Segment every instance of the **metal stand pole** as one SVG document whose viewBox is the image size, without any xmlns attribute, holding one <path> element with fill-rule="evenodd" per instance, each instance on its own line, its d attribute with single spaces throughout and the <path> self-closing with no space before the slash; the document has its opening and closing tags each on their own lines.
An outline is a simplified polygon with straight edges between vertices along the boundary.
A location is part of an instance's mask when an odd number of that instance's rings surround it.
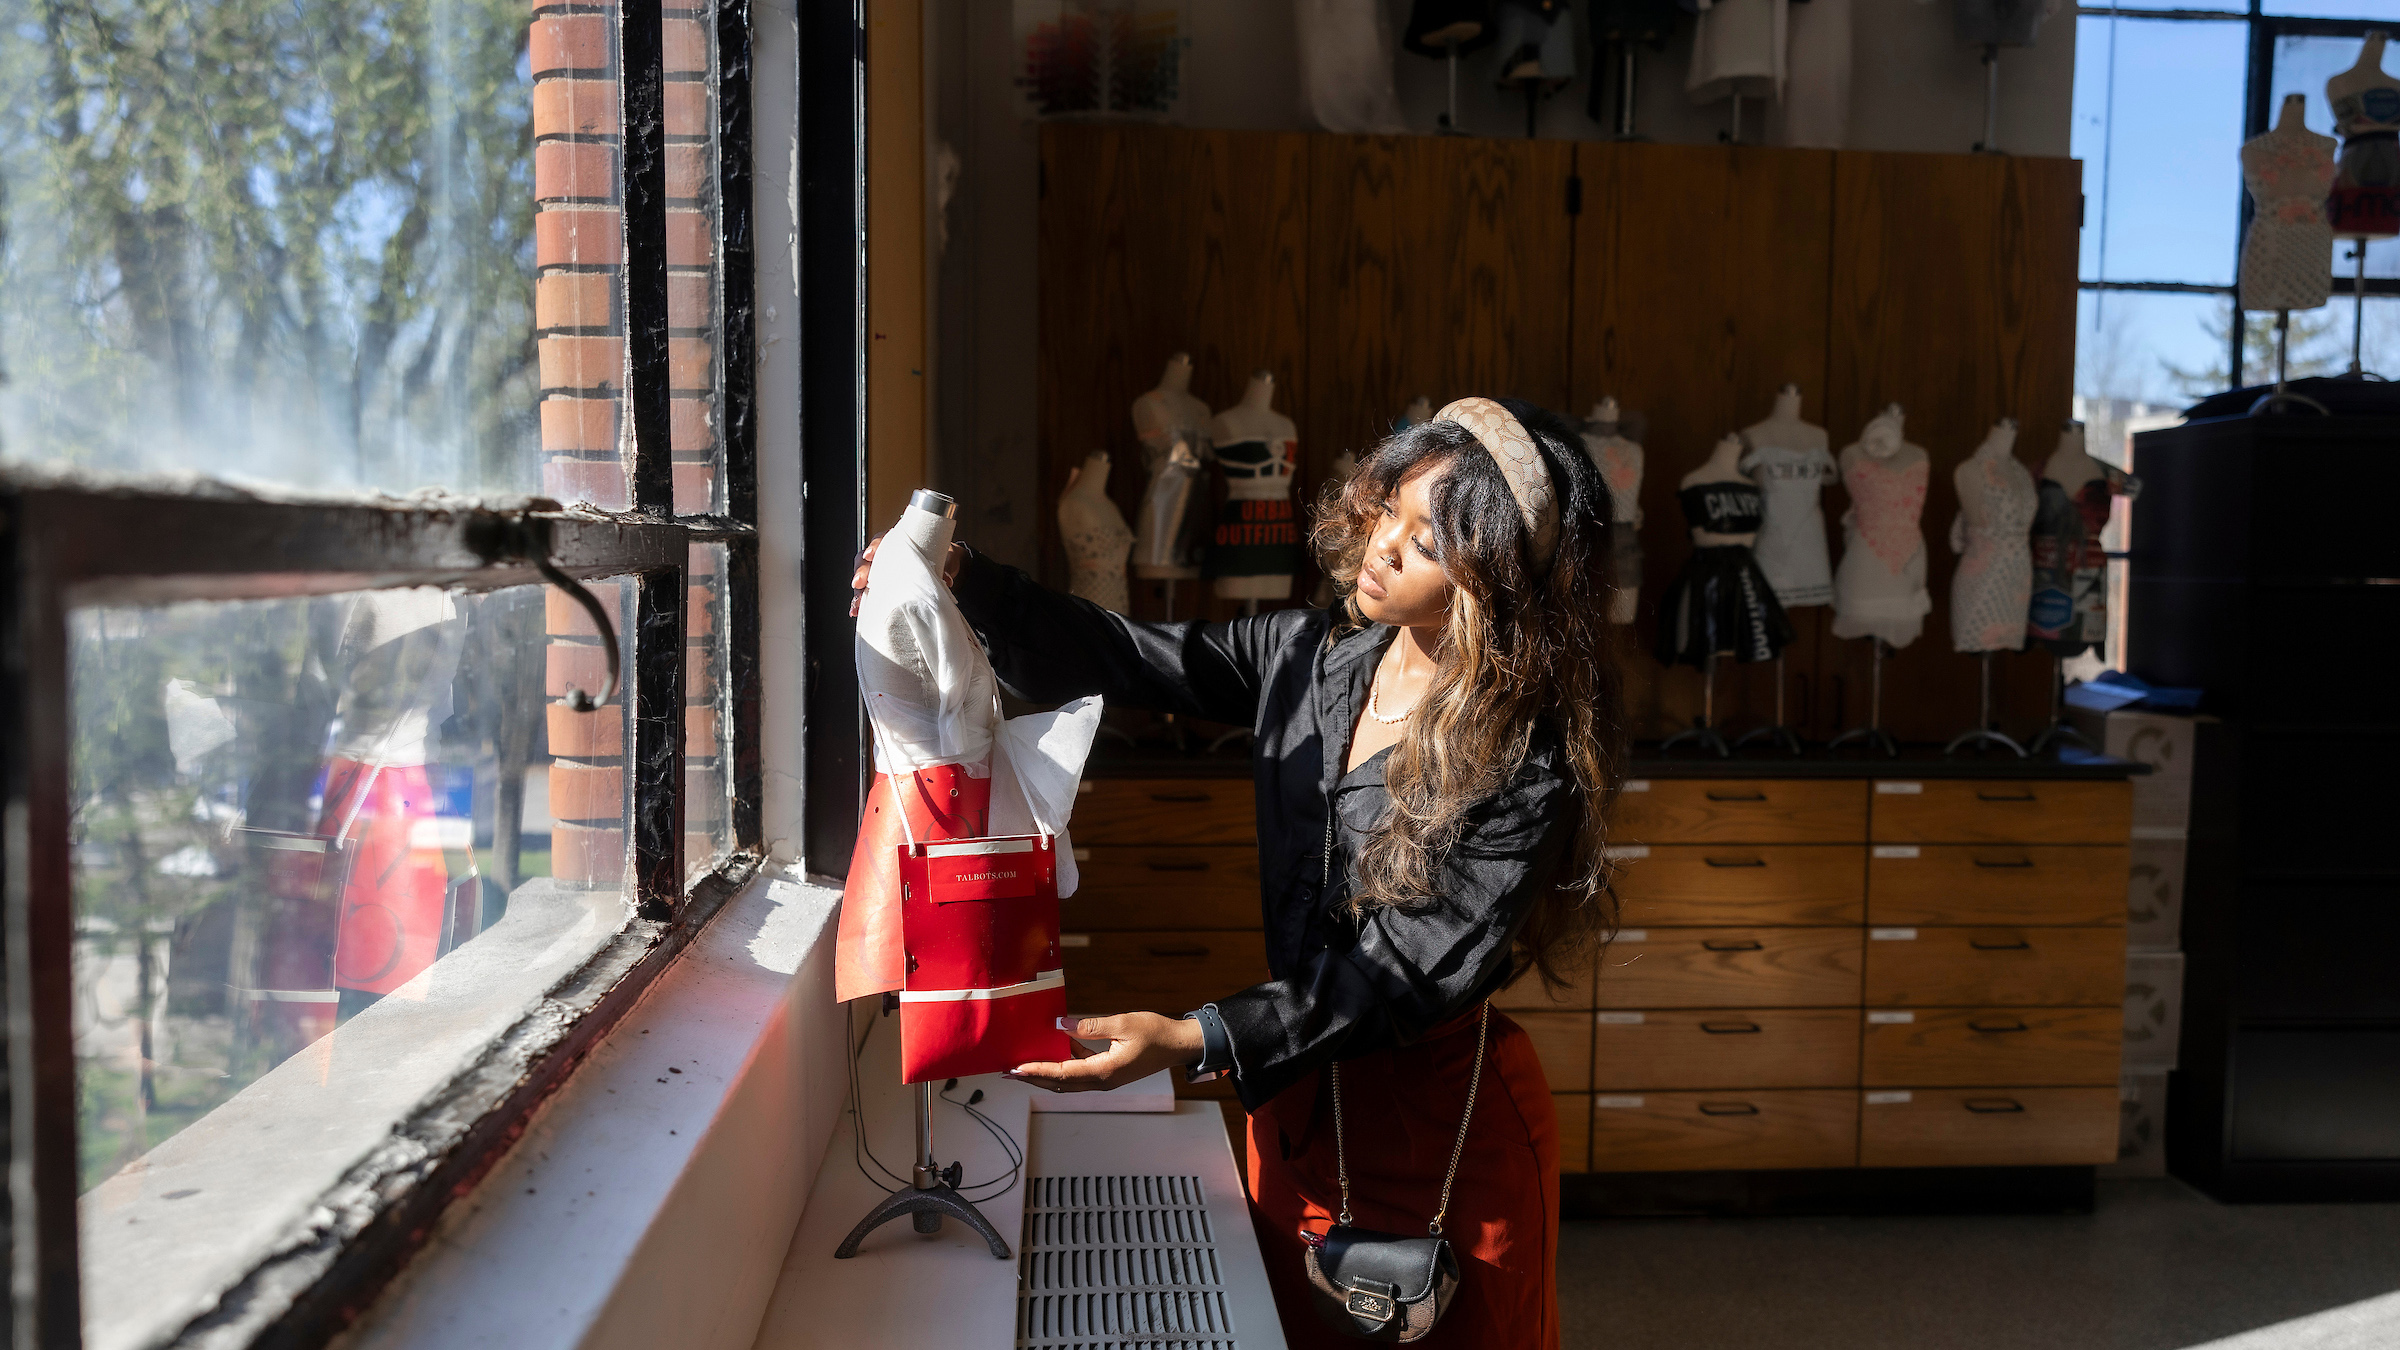
<svg viewBox="0 0 2400 1350">
<path fill-rule="evenodd" d="M 1727 133 L 1721 134 L 1721 140 L 1728 144 L 1740 144 L 1743 97 L 1736 93 L 1732 96 L 1731 127 Z"/>
<path fill-rule="evenodd" d="M 1703 712 L 1691 727 L 1667 739 L 1660 747 L 1662 754 L 1689 740 L 1704 750 L 1713 750 L 1719 758 L 1729 757 L 1732 751 L 1714 725 L 1713 697 L 1718 655 L 1711 652 L 1703 664 L 1704 686 Z"/>
<path fill-rule="evenodd" d="M 1764 738 L 1772 747 L 1785 750 L 1794 755 L 1804 753 L 1798 734 L 1786 722 L 1786 706 L 1785 657 L 1779 652 L 1774 660 L 1775 710 L 1773 724 L 1752 729 L 1734 742 L 1734 748 L 1739 749 Z"/>
<path fill-rule="evenodd" d="M 1947 756 L 1969 747 L 1980 750 L 1996 745 L 2013 752 L 2020 758 L 2026 757 L 2027 750 L 2013 739 L 1998 731 L 1992 713 L 1992 668 L 1995 652 L 1987 650 L 1979 654 L 1980 678 L 1979 714 L 1976 728 L 1960 735 L 1946 745 L 1943 752 Z"/>
<path fill-rule="evenodd" d="M 2273 393 L 2262 396 L 2251 405 L 2247 415 L 2256 416 L 2290 407 L 2308 410 L 2320 415 L 2329 415 L 2329 410 L 2321 403 L 2309 397 L 2290 393 L 2287 389 L 2289 309 L 2277 309 L 2276 384 Z"/>
<path fill-rule="evenodd" d="M 2069 740 L 2088 748 L 2094 748 L 2086 736 L 2066 720 L 2064 715 L 2063 692 L 2066 683 L 2063 671 L 2063 659 L 2054 656 L 2054 678 L 2052 684 L 2050 712 L 2050 725 L 2029 744 L 2029 754 L 2038 755 L 2063 747 Z"/>
<path fill-rule="evenodd" d="M 1446 59 L 1448 86 L 1447 110 L 1437 118 L 1438 134 L 1451 135 L 1463 135 L 1457 116 L 1457 88 L 1458 58 L 1457 43 L 1452 43 L 1446 49 Z"/>
<path fill-rule="evenodd" d="M 2367 241 L 2363 239 L 2352 240 L 2354 267 L 2354 323 L 2351 359 L 2344 378 L 2354 379 L 2382 378 L 2371 374 L 2363 368 L 2363 321 L 2364 313 L 2366 254 Z"/>
<path fill-rule="evenodd" d="M 972 1203 L 956 1192 L 962 1166 L 954 1162 L 944 1169 L 936 1163 L 933 1152 L 931 1113 L 934 1085 L 926 1081 L 913 1094 L 917 1159 L 912 1168 L 913 1186 L 887 1195 L 854 1227 L 835 1250 L 836 1259 L 854 1258 L 866 1236 L 880 1225 L 904 1214 L 910 1217 L 913 1231 L 923 1235 L 938 1234 L 945 1217 L 964 1223 L 983 1237 L 995 1259 L 1007 1260 L 1012 1254 L 1008 1243 Z M 853 1124 L 863 1133 L 865 1126 L 863 1105 Z"/>
<path fill-rule="evenodd" d="M 1844 732 L 1828 743 L 1827 749 L 1837 749 L 1855 740 L 1870 752 L 1879 752 L 1888 758 L 1897 758 L 1899 753 L 1896 741 L 1880 727 L 1881 667 L 1888 648 L 1881 638 L 1871 638 L 1871 685 L 1869 717 L 1866 724 Z"/>
<path fill-rule="evenodd" d="M 1616 139 L 1635 140 L 1635 94 L 1636 58 L 1633 41 L 1629 37 L 1623 44 L 1621 63 L 1622 75 L 1615 132 Z"/>
<path fill-rule="evenodd" d="M 1986 43 L 1983 47 L 1982 61 L 1986 69 L 1986 94 L 1983 138 L 1973 148 L 1976 153 L 2000 153 L 1997 143 L 1997 121 L 1999 90 L 1998 43 Z"/>
</svg>

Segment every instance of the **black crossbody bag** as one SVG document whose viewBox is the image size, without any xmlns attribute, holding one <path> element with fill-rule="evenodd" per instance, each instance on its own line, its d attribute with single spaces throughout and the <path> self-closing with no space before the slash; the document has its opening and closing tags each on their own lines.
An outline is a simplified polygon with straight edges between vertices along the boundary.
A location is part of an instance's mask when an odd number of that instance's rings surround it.
<svg viewBox="0 0 2400 1350">
<path fill-rule="evenodd" d="M 1439 1323 L 1461 1279 L 1460 1265 L 1442 1230 L 1473 1112 L 1487 1047 L 1490 1004 L 1487 1000 L 1480 1009 L 1474 1065 L 1458 1135 L 1441 1189 L 1439 1205 L 1421 1238 L 1352 1227 L 1339 1061 L 1330 1066 L 1341 1207 L 1336 1223 L 1320 1238 L 1308 1237 L 1304 1256 L 1307 1278 L 1316 1295 L 1312 1302 L 1321 1319 L 1334 1328 L 1358 1339 L 1406 1344 L 1422 1339 Z M 1323 884 L 1329 889 L 1336 827 L 1333 804 L 1329 799 Z"/>
</svg>

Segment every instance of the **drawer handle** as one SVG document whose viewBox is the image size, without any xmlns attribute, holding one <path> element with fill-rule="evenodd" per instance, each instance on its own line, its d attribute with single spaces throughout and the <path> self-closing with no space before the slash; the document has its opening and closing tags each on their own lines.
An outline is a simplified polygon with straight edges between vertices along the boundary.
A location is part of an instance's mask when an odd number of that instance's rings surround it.
<svg viewBox="0 0 2400 1350">
<path fill-rule="evenodd" d="M 1768 800 L 1764 792 L 1735 793 L 1721 793 L 1717 791 L 1705 791 L 1706 799 L 1713 802 L 1762 802 Z"/>
<path fill-rule="evenodd" d="M 1734 951 L 1754 951 L 1763 949 L 1763 944 L 1756 940 L 1703 940 L 1702 945 L 1706 950 L 1727 952 Z"/>
<path fill-rule="evenodd" d="M 2023 1104 L 2013 1099 L 2005 1098 L 1966 1099 L 1962 1104 L 1971 1113 L 1986 1114 L 2023 1113 L 2026 1109 Z"/>
<path fill-rule="evenodd" d="M 1702 1022 L 1699 1027 L 1707 1034 L 1758 1034 L 1763 1030 L 1759 1025 L 1753 1022 Z"/>
<path fill-rule="evenodd" d="M 1145 949 L 1148 955 L 1158 958 L 1191 957 L 1207 957 L 1210 953 L 1210 948 L 1204 945 L 1194 945 L 1184 946 L 1149 946 Z"/>
<path fill-rule="evenodd" d="M 1204 792 L 1199 793 L 1150 793 L 1150 800 L 1157 803 L 1170 804 L 1205 803 L 1213 800 L 1212 794 Z"/>
<path fill-rule="evenodd" d="M 2000 1033 L 2025 1032 L 2031 1028 L 2021 1020 L 2012 1019 L 2006 1022 L 1995 1020 L 1975 1019 L 1968 1024 L 1971 1030 L 1981 1033 Z"/>
<path fill-rule="evenodd" d="M 1148 870 L 1164 873 L 1187 873 L 1206 872 L 1211 865 L 1204 861 L 1183 861 L 1171 862 L 1154 860 L 1147 863 Z"/>
<path fill-rule="evenodd" d="M 1979 858 L 1973 860 L 1974 866 L 1986 869 L 2030 869 L 2034 867 L 2034 862 L 2029 856 L 2013 860 L 1994 860 Z"/>
<path fill-rule="evenodd" d="M 2036 800 L 2035 794 L 2028 792 L 2009 794 L 1996 794 L 1979 790 L 1976 793 L 1978 800 L 1986 802 L 2032 802 Z"/>
<path fill-rule="evenodd" d="M 1758 1106 L 1747 1102 L 1700 1102 L 1697 1108 L 1701 1114 L 1712 1116 L 1755 1115 L 1760 1114 Z"/>
<path fill-rule="evenodd" d="M 1727 858 L 1703 857 L 1706 867 L 1721 869 L 1750 868 L 1764 868 L 1769 864 L 1762 858 Z"/>
<path fill-rule="evenodd" d="M 1981 951 L 2028 950 L 2032 947 L 2029 941 L 2019 938 L 2011 942 L 1990 943 L 1970 938 L 1970 945 L 1973 949 Z"/>
</svg>

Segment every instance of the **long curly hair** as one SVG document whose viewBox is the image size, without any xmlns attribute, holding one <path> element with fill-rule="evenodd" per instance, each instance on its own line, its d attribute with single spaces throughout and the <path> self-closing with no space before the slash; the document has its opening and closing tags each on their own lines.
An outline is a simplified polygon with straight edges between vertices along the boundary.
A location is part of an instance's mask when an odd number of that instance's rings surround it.
<svg viewBox="0 0 2400 1350">
<path fill-rule="evenodd" d="M 1554 732 L 1576 792 L 1579 820 L 1567 861 L 1518 933 L 1512 979 L 1534 969 L 1552 991 L 1565 986 L 1560 967 L 1612 931 L 1616 918 L 1606 853 L 1606 816 L 1622 778 L 1623 699 L 1614 628 L 1607 622 L 1612 529 L 1607 488 L 1574 429 L 1558 416 L 1526 402 L 1500 400 L 1538 443 L 1559 497 L 1560 523 L 1555 553 L 1546 570 L 1534 567 L 1529 534 L 1499 467 L 1468 430 L 1444 420 L 1413 425 L 1380 442 L 1345 483 L 1330 485 L 1316 511 L 1311 535 L 1339 588 L 1352 623 L 1363 622 L 1353 590 L 1384 507 L 1406 480 L 1448 466 L 1431 494 L 1437 559 L 1453 589 L 1435 674 L 1385 769 L 1391 809 L 1357 859 L 1351 905 L 1413 907 L 1433 898 L 1446 852 L 1460 839 L 1470 813 L 1515 778 L 1543 726 Z"/>
</svg>

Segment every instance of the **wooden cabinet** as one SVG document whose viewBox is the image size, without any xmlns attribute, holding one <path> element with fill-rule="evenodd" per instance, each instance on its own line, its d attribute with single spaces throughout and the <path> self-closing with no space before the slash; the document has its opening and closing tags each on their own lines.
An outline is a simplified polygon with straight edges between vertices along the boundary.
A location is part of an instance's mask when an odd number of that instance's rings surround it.
<svg viewBox="0 0 2400 1350">
<path fill-rule="evenodd" d="M 1968 1007 L 1865 1010 L 1860 1080 L 1869 1087 L 2037 1084 L 2105 1086 L 2119 1082 L 2122 1013 L 2120 1007 Z"/>
<path fill-rule="evenodd" d="M 2001 928 L 1913 927 L 1869 929 L 1866 947 L 1865 1003 L 1870 1006 L 1967 1006 L 2122 1005 L 2125 938 L 2121 927 L 2017 927 Z"/>
<path fill-rule="evenodd" d="M 2131 793 L 2123 782 L 1992 780 L 1884 780 L 1874 782 L 1873 841 L 1883 843 L 2126 844 L 2131 836 Z"/>
<path fill-rule="evenodd" d="M 1624 930 L 1603 956 L 1597 995 L 1602 1008 L 1671 1008 L 1743 1006 L 1858 1006 L 1860 985 L 1861 931 L 1857 928 L 1715 927 Z"/>
<path fill-rule="evenodd" d="M 1070 835 L 1078 846 L 1240 844 L 1255 849 L 1256 823 L 1253 788 L 1250 779 L 1085 779 L 1074 808 Z"/>
<path fill-rule="evenodd" d="M 2122 922 L 2127 893 L 2128 849 L 2119 846 L 1878 844 L 1868 852 L 1866 921 L 1873 925 L 2110 924 Z"/>
<path fill-rule="evenodd" d="M 1867 875 L 1855 843 L 1786 845 L 1630 845 L 1612 849 L 1624 926 L 1761 924 L 1856 925 L 1866 917 Z"/>
<path fill-rule="evenodd" d="M 1076 894 L 1062 902 L 1061 931 L 1173 928 L 1197 930 L 1257 929 L 1262 921 L 1257 851 L 1254 845 L 1118 846 L 1077 847 L 1073 851 L 1081 882 Z M 1082 837 L 1079 821 L 1073 838 Z"/>
<path fill-rule="evenodd" d="M 1737 1008 L 1605 1011 L 1595 1014 L 1592 1087 L 1599 1092 L 1699 1089 L 1851 1087 L 1859 1082 L 1859 1010 L 1842 1008 Z"/>
<path fill-rule="evenodd" d="M 1611 843 L 1659 845 L 1717 843 L 1762 844 L 1855 843 L 1867 838 L 1866 785 L 1858 780 L 1687 780 L 1638 778 L 1629 781 L 1618 800 L 1611 826 Z"/>
<path fill-rule="evenodd" d="M 1867 1167 L 1905 1167 L 2097 1164 L 2115 1159 L 2119 1116 L 2118 1088 L 2114 1087 L 1946 1088 L 1861 1092 L 1858 1116 L 1858 1164 Z"/>
<path fill-rule="evenodd" d="M 1594 1171 L 1678 1171 L 1732 1169 L 1848 1167 L 1856 1163 L 1859 1098 L 1852 1090 L 1758 1090 L 1748 1091 L 1599 1094 L 1594 1099 L 1592 1150 Z"/>
<path fill-rule="evenodd" d="M 1213 999 L 1267 979 L 1263 933 L 1255 929 L 1245 932 L 1161 930 L 1122 932 L 1061 933 L 1069 1008 L 1080 1014 L 1150 1011 L 1177 1017 Z"/>
</svg>

